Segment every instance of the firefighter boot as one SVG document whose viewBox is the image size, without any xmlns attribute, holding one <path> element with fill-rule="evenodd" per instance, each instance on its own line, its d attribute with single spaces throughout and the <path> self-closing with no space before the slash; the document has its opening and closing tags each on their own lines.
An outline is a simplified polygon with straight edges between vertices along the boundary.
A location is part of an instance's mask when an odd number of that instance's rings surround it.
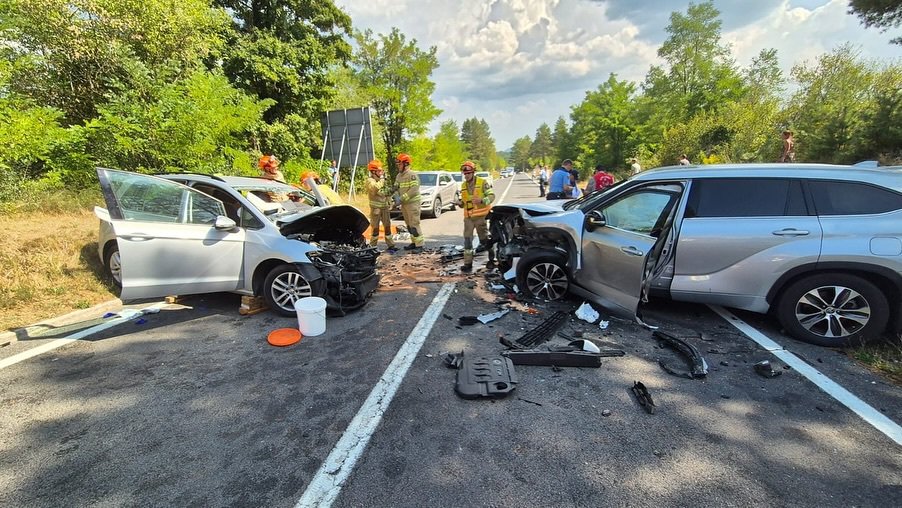
<svg viewBox="0 0 902 508">
<path fill-rule="evenodd" d="M 468 273 L 472 272 L 474 255 L 472 251 L 464 250 L 464 262 L 460 269 L 464 273 Z"/>
</svg>

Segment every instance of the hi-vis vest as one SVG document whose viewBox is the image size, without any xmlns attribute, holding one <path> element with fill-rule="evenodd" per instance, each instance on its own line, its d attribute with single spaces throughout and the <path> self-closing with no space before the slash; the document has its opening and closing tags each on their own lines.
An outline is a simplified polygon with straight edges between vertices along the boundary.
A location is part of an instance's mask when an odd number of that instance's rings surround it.
<svg viewBox="0 0 902 508">
<path fill-rule="evenodd" d="M 492 189 L 485 180 L 477 176 L 475 180 L 474 186 L 475 196 L 481 198 L 482 204 L 477 205 L 473 203 L 472 198 L 469 194 L 469 186 L 465 179 L 462 183 L 461 194 L 461 201 L 463 205 L 465 217 L 483 217 L 487 215 L 491 209 L 490 201 L 495 197 Z"/>
<path fill-rule="evenodd" d="M 396 183 L 398 187 L 402 204 L 409 204 L 416 203 L 418 206 L 422 201 L 419 189 L 419 181 L 413 171 L 408 169 L 407 172 L 399 173 L 396 178 Z"/>
<path fill-rule="evenodd" d="M 369 204 L 371 208 L 385 208 L 389 207 L 389 196 L 385 193 L 389 186 L 386 183 L 384 179 L 377 179 L 371 176 L 366 179 L 366 188 L 369 200 Z"/>
</svg>

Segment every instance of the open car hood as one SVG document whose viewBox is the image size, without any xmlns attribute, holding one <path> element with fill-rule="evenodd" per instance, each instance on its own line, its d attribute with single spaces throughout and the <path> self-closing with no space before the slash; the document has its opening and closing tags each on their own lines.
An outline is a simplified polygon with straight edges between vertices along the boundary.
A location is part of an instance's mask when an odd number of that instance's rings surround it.
<svg viewBox="0 0 902 508">
<path fill-rule="evenodd" d="M 277 223 L 281 233 L 286 236 L 294 234 L 312 235 L 317 241 L 331 241 L 343 243 L 352 243 L 361 236 L 370 224 L 365 215 L 351 205 L 333 205 L 301 212 L 281 218 Z"/>
<path fill-rule="evenodd" d="M 530 216 L 538 216 L 556 213 L 563 211 L 563 206 L 568 200 L 551 200 L 546 202 L 542 202 L 515 204 L 496 205 L 491 209 L 500 213 L 509 213 L 515 211 L 521 211 Z"/>
</svg>

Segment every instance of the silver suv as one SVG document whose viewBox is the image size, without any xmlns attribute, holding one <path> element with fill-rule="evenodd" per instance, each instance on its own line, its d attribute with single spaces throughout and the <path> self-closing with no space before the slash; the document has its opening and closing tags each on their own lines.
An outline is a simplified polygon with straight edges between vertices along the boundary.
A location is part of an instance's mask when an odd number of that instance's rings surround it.
<svg viewBox="0 0 902 508">
<path fill-rule="evenodd" d="M 456 208 L 456 203 L 458 199 L 459 191 L 458 183 L 453 179 L 453 173 L 446 171 L 414 171 L 418 179 L 421 198 L 421 213 L 423 217 L 438 218 L 446 207 L 453 212 Z M 401 216 L 400 208 L 396 203 L 391 210 L 393 217 Z"/>
<path fill-rule="evenodd" d="M 682 301 L 722 305 L 760 313 L 773 312 L 790 335 L 805 341 L 826 346 L 840 346 L 880 336 L 888 327 L 897 332 L 902 325 L 902 169 L 799 164 L 750 164 L 664 168 L 643 172 L 608 189 L 573 201 L 495 206 L 490 217 L 492 232 L 503 269 L 514 267 L 519 289 L 534 297 L 553 300 L 571 292 L 620 313 L 641 319 L 639 306 L 651 294 Z"/>
</svg>

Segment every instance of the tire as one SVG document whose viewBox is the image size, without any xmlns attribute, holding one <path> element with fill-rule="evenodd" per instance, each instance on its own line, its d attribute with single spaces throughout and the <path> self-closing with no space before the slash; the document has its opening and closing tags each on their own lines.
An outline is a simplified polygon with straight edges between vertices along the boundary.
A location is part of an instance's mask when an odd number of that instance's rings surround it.
<svg viewBox="0 0 902 508">
<path fill-rule="evenodd" d="M 559 300 L 565 296 L 569 289 L 569 278 L 567 273 L 564 259 L 559 255 L 551 253 L 541 253 L 526 257 L 518 263 L 516 280 L 519 290 L 528 296 L 539 299 L 552 301 Z"/>
<path fill-rule="evenodd" d="M 296 265 L 290 264 L 284 264 L 278 266 L 269 272 L 264 282 L 263 295 L 266 302 L 271 309 L 284 316 L 292 316 L 297 315 L 293 305 L 296 300 L 305 297 L 314 296 L 311 284 L 301 273 Z"/>
<path fill-rule="evenodd" d="M 825 273 L 806 277 L 788 286 L 780 298 L 777 309 L 777 318 L 790 335 L 805 342 L 828 347 L 843 347 L 859 344 L 878 337 L 885 329 L 889 318 L 889 305 L 886 297 L 877 286 L 858 276 L 839 273 Z"/>
<path fill-rule="evenodd" d="M 114 243 L 111 247 L 107 248 L 104 258 L 104 265 L 105 273 L 110 279 L 115 287 L 120 289 L 122 288 L 121 267 L 122 269 L 120 253 L 117 244 Z"/>
<path fill-rule="evenodd" d="M 442 203 L 441 198 L 437 198 L 433 201 L 432 210 L 430 216 L 432 218 L 437 218 L 441 215 L 442 211 Z"/>
</svg>

